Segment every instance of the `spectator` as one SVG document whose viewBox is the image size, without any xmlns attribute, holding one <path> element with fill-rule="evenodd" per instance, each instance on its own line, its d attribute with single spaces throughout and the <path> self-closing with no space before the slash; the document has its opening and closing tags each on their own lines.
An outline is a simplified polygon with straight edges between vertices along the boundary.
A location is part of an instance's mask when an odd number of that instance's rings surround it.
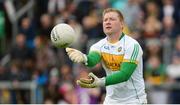
<svg viewBox="0 0 180 105">
<path fill-rule="evenodd" d="M 160 29 L 161 31 L 162 26 L 160 22 L 157 18 L 153 16 L 148 16 L 150 17 L 147 17 L 146 21 L 145 19 L 144 30 L 143 28 L 144 34 L 143 32 L 144 37 L 148 39 L 149 38 L 159 38 L 160 34 Z"/>
<path fill-rule="evenodd" d="M 162 46 L 160 42 L 159 43 L 158 39 L 148 39 L 150 40 L 146 40 L 145 44 L 146 48 L 145 51 L 147 53 L 144 53 L 144 59 L 146 60 L 151 57 L 153 56 L 157 56 L 161 58 L 159 59 L 162 60 L 162 50 L 161 52 L 162 48 L 161 46 Z"/>
<path fill-rule="evenodd" d="M 25 35 L 26 37 L 26 43 L 29 48 L 34 48 L 33 41 L 36 35 L 35 32 L 36 31 L 33 25 L 36 23 L 32 22 L 30 18 L 28 17 L 24 17 L 21 22 L 21 26 L 20 27 L 19 32 Z"/>
<path fill-rule="evenodd" d="M 164 17 L 162 22 L 163 26 L 161 33 L 161 37 L 162 39 L 166 38 L 170 38 L 173 39 L 177 37 L 178 32 L 178 28 L 179 27 L 175 26 L 175 22 L 172 17 L 168 16 Z"/>
<path fill-rule="evenodd" d="M 72 70 L 70 66 L 65 64 L 66 65 L 64 65 L 61 67 L 59 73 L 60 71 L 60 81 L 61 83 L 66 82 L 73 83 L 73 79 Z"/>
<path fill-rule="evenodd" d="M 139 25 L 140 21 L 139 23 L 141 16 L 141 10 L 137 2 L 138 1 L 132 0 L 128 0 L 127 4 L 125 6 L 122 10 L 124 17 L 126 17 L 125 20 L 125 22 L 130 29 L 130 30 L 134 32 L 135 31 L 136 31 L 138 27 L 140 24 Z"/>
<path fill-rule="evenodd" d="M 54 51 L 52 50 L 44 39 L 44 38 L 40 36 L 36 36 L 35 41 L 34 39 L 35 50 L 36 58 L 36 62 L 37 68 L 44 69 L 45 69 L 52 66 L 56 65 L 56 59 Z"/>
<path fill-rule="evenodd" d="M 52 24 L 53 26 L 52 22 L 53 23 L 51 16 L 47 14 L 43 14 L 40 19 L 40 23 L 41 23 L 39 30 L 39 35 L 45 38 L 45 40 L 48 40 L 50 34 L 52 29 Z"/>
<path fill-rule="evenodd" d="M 165 104 L 169 102 L 167 102 L 168 96 L 168 95 L 167 91 L 160 88 L 154 86 L 160 86 L 160 85 L 165 83 L 166 81 L 167 76 L 166 75 L 166 69 L 164 64 L 160 61 L 159 57 L 155 56 L 151 56 L 148 60 L 146 64 L 145 72 L 145 76 L 147 84 L 151 84 L 150 85 L 155 87 L 153 88 L 152 89 L 148 91 L 149 97 L 149 102 L 152 104 L 158 103 L 161 104 Z"/>
<path fill-rule="evenodd" d="M 19 33 L 16 37 L 16 42 L 15 43 L 10 50 L 10 54 L 11 60 L 17 60 L 21 61 L 21 64 L 23 62 L 30 57 L 30 59 L 33 55 L 34 54 L 30 52 L 32 51 L 26 46 L 26 36 L 25 35 L 20 33 L 20 35 Z"/>
<path fill-rule="evenodd" d="M 59 94 L 62 94 L 63 95 L 63 99 L 59 100 L 58 104 L 78 104 L 78 97 L 74 88 L 72 84 L 67 82 L 64 82 L 59 88 Z"/>
<path fill-rule="evenodd" d="M 176 84 L 180 82 L 180 53 L 176 52 L 178 53 L 174 53 L 172 58 L 172 62 L 169 66 L 168 64 L 167 70 L 167 73 L 172 83 Z M 173 86 L 169 96 L 170 101 L 169 99 L 170 102 L 168 103 L 174 104 L 178 104 L 180 103 L 179 99 L 180 95 L 180 90 L 175 88 L 175 86 Z"/>
<path fill-rule="evenodd" d="M 175 11 L 176 6 L 175 8 L 174 3 L 175 0 L 162 0 L 163 5 L 160 11 L 161 19 L 166 18 L 164 17 L 169 17 L 173 18 L 174 21 L 174 15 L 176 14 L 174 14 L 176 10 Z"/>
<path fill-rule="evenodd" d="M 60 11 L 61 11 L 65 9 L 66 5 L 66 1 L 64 0 L 48 0 L 48 13 L 51 14 L 56 14 L 57 10 L 56 12 L 56 6 L 59 12 Z"/>
<path fill-rule="evenodd" d="M 166 79 L 166 72 L 165 65 L 162 64 L 158 56 L 151 56 L 148 60 L 146 64 L 145 72 L 145 76 L 147 83 L 149 83 L 153 85 L 159 85 L 165 83 Z"/>
</svg>

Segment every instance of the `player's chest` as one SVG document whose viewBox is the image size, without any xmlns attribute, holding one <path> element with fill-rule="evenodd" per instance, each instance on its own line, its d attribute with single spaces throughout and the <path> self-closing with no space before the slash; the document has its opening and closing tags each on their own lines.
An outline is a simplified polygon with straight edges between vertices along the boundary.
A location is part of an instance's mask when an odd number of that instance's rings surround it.
<svg viewBox="0 0 180 105">
<path fill-rule="evenodd" d="M 123 60 L 124 56 L 124 50 L 125 52 L 124 47 L 125 46 L 120 45 L 122 44 L 116 45 L 107 45 L 109 44 L 105 45 L 101 48 L 101 52 L 102 60 L 104 64 L 107 68 L 112 70 L 115 71 L 120 69 L 120 66 Z"/>
</svg>

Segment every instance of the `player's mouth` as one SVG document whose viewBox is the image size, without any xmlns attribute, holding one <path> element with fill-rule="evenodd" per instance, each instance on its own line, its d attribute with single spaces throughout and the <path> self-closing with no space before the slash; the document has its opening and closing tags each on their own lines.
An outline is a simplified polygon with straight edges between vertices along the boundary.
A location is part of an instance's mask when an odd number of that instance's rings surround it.
<svg viewBox="0 0 180 105">
<path fill-rule="evenodd" d="M 108 30 L 112 28 L 113 27 L 107 26 L 106 29 Z"/>
</svg>

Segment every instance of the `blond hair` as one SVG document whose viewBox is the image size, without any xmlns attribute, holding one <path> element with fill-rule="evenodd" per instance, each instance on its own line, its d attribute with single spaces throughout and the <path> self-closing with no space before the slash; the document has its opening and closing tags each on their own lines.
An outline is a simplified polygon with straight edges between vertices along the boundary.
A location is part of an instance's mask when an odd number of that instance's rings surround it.
<svg viewBox="0 0 180 105">
<path fill-rule="evenodd" d="M 118 14 L 120 21 L 124 21 L 124 19 L 123 15 L 119 10 L 112 8 L 108 8 L 104 10 L 103 13 L 103 18 L 105 14 L 111 12 L 116 12 Z"/>
</svg>

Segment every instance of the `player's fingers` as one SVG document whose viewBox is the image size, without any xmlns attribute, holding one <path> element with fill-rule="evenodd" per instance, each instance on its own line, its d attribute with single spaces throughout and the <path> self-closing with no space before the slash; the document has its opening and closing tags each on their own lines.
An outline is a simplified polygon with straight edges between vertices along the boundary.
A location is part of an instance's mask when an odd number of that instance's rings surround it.
<svg viewBox="0 0 180 105">
<path fill-rule="evenodd" d="M 67 51 L 66 49 L 67 55 L 73 54 L 72 53 L 75 51 L 73 50 L 69 50 Z"/>
<path fill-rule="evenodd" d="M 81 62 L 81 58 L 77 56 L 74 56 L 74 62 L 80 63 Z"/>
<path fill-rule="evenodd" d="M 69 54 L 69 57 L 72 59 L 70 60 L 74 60 L 74 56 L 75 57 L 73 52 Z"/>
<path fill-rule="evenodd" d="M 87 84 L 90 84 L 94 81 L 92 79 L 80 78 L 80 81 Z"/>
<path fill-rule="evenodd" d="M 83 56 L 82 55 L 78 53 L 74 53 L 74 58 L 75 62 L 79 63 L 83 61 Z"/>
<path fill-rule="evenodd" d="M 98 79 L 96 78 L 98 77 L 91 72 L 87 75 L 90 77 L 94 79 Z"/>
<path fill-rule="evenodd" d="M 74 51 L 70 51 L 66 53 L 69 55 L 71 54 L 74 53 Z"/>
<path fill-rule="evenodd" d="M 72 48 L 67 47 L 65 50 L 67 51 L 65 52 L 70 52 L 75 50 Z"/>
<path fill-rule="evenodd" d="M 79 85 L 80 87 L 87 88 L 88 88 L 87 84 L 84 83 L 79 80 L 76 81 L 77 85 Z"/>
<path fill-rule="evenodd" d="M 69 58 L 70 57 L 72 61 L 79 63 L 81 58 L 80 58 L 76 52 L 73 52 L 69 54 Z"/>
<path fill-rule="evenodd" d="M 94 88 L 96 87 L 92 84 L 88 84 L 84 83 L 79 80 L 77 80 L 77 85 L 78 85 L 83 88 Z"/>
</svg>

